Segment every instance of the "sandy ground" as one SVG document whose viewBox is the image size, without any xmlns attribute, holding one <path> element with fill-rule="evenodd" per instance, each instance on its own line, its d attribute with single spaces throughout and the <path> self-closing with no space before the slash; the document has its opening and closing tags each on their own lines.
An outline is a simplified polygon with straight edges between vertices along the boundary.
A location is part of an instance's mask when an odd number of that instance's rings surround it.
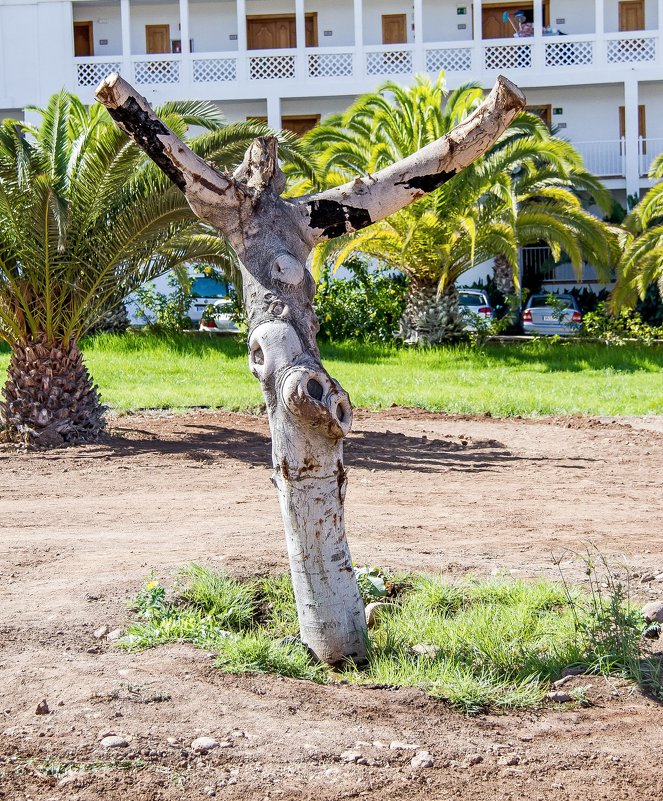
<svg viewBox="0 0 663 801">
<path fill-rule="evenodd" d="M 270 676 L 224 676 L 213 670 L 206 652 L 179 645 L 128 656 L 92 636 L 98 626 L 123 627 L 131 617 L 126 604 L 152 568 L 168 585 L 177 566 L 196 559 L 241 575 L 286 569 L 286 560 L 276 498 L 269 480 L 270 449 L 265 419 L 234 414 L 201 412 L 177 416 L 132 416 L 115 419 L 109 444 L 40 454 L 0 453 L 0 799 L 156 801 L 160 799 L 340 799 L 387 794 L 402 799 L 660 800 L 663 789 L 663 707 L 622 683 L 579 677 L 574 683 L 591 687 L 592 707 L 466 718 L 415 690 L 359 689 L 346 686 L 315 686 Z M 625 420 L 560 419 L 543 421 L 467 419 L 394 409 L 382 414 L 359 413 L 345 454 L 351 470 L 347 502 L 348 535 L 355 562 L 391 567 L 483 576 L 508 570 L 515 576 L 557 576 L 556 555 L 568 580 L 583 580 L 583 565 L 569 554 L 591 542 L 612 559 L 625 561 L 635 576 L 635 592 L 644 601 L 663 597 L 663 582 L 638 583 L 638 575 L 663 573 L 663 428 L 658 418 Z M 191 754 L 189 744 L 198 735 L 210 735 L 227 744 L 200 758 Z M 434 768 L 411 768 L 412 750 L 389 747 L 394 740 L 432 753 Z M 99 738 L 110 731 L 128 739 L 128 749 L 105 752 Z M 348 764 L 339 758 L 347 750 L 359 751 L 368 764 Z M 50 715 L 34 714 L 40 700 L 47 699 Z M 87 769 L 62 773 L 69 762 Z"/>
</svg>

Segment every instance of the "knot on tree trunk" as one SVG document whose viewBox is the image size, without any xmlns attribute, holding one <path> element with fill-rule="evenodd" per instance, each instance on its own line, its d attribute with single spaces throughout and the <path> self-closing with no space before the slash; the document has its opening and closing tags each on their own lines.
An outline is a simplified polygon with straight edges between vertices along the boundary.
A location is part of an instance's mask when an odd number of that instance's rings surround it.
<svg viewBox="0 0 663 801">
<path fill-rule="evenodd" d="M 352 410 L 348 394 L 320 365 L 313 369 L 307 366 L 293 367 L 284 371 L 280 377 L 281 395 L 288 410 L 302 421 L 319 430 L 331 439 L 341 439 L 350 432 L 352 421 Z"/>
</svg>

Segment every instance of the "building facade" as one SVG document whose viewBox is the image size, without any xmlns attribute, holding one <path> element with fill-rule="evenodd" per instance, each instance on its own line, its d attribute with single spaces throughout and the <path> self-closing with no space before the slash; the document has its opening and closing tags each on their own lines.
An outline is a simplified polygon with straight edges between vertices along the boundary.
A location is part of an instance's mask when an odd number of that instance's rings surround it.
<svg viewBox="0 0 663 801">
<path fill-rule="evenodd" d="M 0 116 L 20 116 L 25 106 L 42 104 L 62 86 L 91 102 L 96 84 L 113 69 L 120 72 L 154 103 L 176 98 L 201 98 L 217 102 L 231 121 L 262 116 L 274 127 L 302 131 L 327 114 L 345 109 L 354 97 L 388 78 L 407 84 L 418 71 L 436 75 L 444 68 L 450 89 L 472 79 L 488 87 L 501 72 L 525 89 L 529 105 L 582 151 L 588 169 L 602 177 L 623 202 L 648 187 L 647 172 L 653 158 L 663 150 L 663 0 L 510 0 L 500 3 L 482 0 L 269 0 L 0 0 Z"/>
</svg>

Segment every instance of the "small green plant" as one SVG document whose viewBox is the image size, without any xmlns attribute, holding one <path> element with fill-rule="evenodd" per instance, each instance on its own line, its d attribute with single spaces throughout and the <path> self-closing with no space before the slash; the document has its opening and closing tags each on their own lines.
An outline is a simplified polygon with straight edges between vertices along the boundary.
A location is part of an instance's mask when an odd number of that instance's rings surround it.
<svg viewBox="0 0 663 801">
<path fill-rule="evenodd" d="M 142 619 L 151 620 L 161 616 L 166 608 L 165 599 L 165 588 L 161 586 L 158 580 L 151 576 L 142 589 L 141 589 L 133 600 L 131 606 Z"/>
<path fill-rule="evenodd" d="M 425 575 L 392 576 L 378 567 L 354 568 L 365 603 L 388 599 L 389 614 L 378 616 L 370 632 L 368 665 L 360 668 L 349 665 L 336 674 L 314 660 L 299 639 L 294 598 L 289 576 L 263 577 L 243 582 L 195 564 L 179 572 L 179 597 L 171 604 L 150 595 L 157 588 L 147 585 L 139 592 L 135 610 L 151 609 L 148 617 L 143 614 L 120 644 L 133 650 L 171 642 L 188 642 L 216 653 L 216 666 L 226 672 L 266 672 L 323 683 L 340 677 L 353 683 L 419 687 L 469 714 L 492 708 L 524 707 L 542 704 L 551 684 L 569 666 L 581 667 L 587 674 L 623 676 L 661 697 L 661 664 L 647 652 L 646 628 L 641 613 L 628 602 L 628 585 L 606 571 L 598 553 L 588 563 L 589 590 L 547 581 L 515 581 L 508 576 L 452 582 Z M 586 691 L 578 690 L 574 699 L 579 705 L 590 703 Z"/>
<path fill-rule="evenodd" d="M 149 328 L 167 333 L 179 333 L 192 327 L 192 322 L 188 315 L 192 299 L 191 290 L 191 280 L 188 276 L 180 275 L 171 275 L 167 282 L 170 289 L 169 293 L 159 293 L 153 285 L 144 286 L 135 291 L 134 295 L 137 305 L 137 313 Z"/>
<path fill-rule="evenodd" d="M 663 327 L 650 325 L 644 322 L 640 314 L 630 309 L 624 309 L 613 315 L 609 313 L 605 302 L 600 302 L 594 312 L 589 312 L 584 315 L 581 333 L 586 336 L 593 337 L 608 345 L 622 346 L 629 341 L 633 341 L 650 344 L 656 339 L 663 339 Z"/>
</svg>

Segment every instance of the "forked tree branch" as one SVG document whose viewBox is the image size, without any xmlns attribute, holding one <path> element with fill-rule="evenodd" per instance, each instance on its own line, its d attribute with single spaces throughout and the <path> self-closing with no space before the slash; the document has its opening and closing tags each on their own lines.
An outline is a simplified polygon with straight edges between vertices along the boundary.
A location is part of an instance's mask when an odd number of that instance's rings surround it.
<svg viewBox="0 0 663 801">
<path fill-rule="evenodd" d="M 505 77 L 499 76 L 490 94 L 476 110 L 448 134 L 438 139 L 411 155 L 371 175 L 360 177 L 345 184 L 296 201 L 305 204 L 310 214 L 310 225 L 317 241 L 332 239 L 342 234 L 362 229 L 400 210 L 422 196 L 438 188 L 474 161 L 491 147 L 525 105 L 526 100 L 522 91 Z"/>
</svg>

